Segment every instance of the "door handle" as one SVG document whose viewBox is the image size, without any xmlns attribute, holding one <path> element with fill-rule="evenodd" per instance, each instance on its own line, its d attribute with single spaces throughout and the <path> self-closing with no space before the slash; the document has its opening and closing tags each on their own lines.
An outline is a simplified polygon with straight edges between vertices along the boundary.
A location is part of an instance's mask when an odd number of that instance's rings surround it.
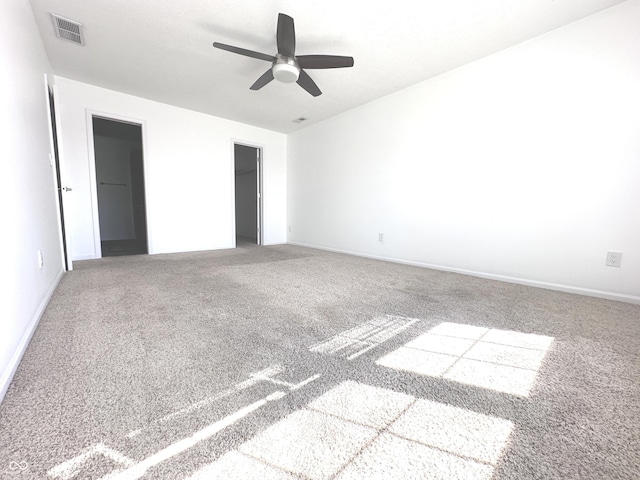
<svg viewBox="0 0 640 480">
<path fill-rule="evenodd" d="M 72 191 L 72 188 L 68 187 L 63 187 L 63 189 L 65 192 L 69 192 Z"/>
</svg>

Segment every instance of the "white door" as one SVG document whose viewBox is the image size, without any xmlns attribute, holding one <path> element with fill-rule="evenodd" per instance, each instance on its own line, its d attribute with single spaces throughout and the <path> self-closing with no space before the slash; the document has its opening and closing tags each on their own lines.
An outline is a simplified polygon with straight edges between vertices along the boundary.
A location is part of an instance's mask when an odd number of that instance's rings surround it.
<svg viewBox="0 0 640 480">
<path fill-rule="evenodd" d="M 65 214 L 64 203 L 67 193 L 72 191 L 71 187 L 63 184 L 61 171 L 57 127 L 55 104 L 55 97 L 53 88 L 49 86 L 47 81 L 45 80 L 47 91 L 49 109 L 48 109 L 50 124 L 50 134 L 52 163 L 55 169 L 58 204 L 59 223 L 60 227 L 63 259 L 64 264 L 63 266 L 64 270 L 69 271 L 73 269 L 71 257 L 69 250 L 69 242 L 67 230 L 65 226 Z"/>
</svg>

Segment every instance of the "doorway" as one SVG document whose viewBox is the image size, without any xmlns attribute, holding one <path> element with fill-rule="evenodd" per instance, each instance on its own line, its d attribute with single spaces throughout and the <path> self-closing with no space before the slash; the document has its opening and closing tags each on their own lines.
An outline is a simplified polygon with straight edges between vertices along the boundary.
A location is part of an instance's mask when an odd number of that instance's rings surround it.
<svg viewBox="0 0 640 480">
<path fill-rule="evenodd" d="M 235 219 L 236 247 L 262 244 L 262 237 L 261 174 L 261 148 L 240 144 L 234 144 L 235 193 Z"/>
<path fill-rule="evenodd" d="M 96 184 L 98 207 L 100 242 L 103 257 L 110 256 L 148 254 L 146 211 L 144 180 L 142 129 L 141 125 L 94 116 L 92 118 L 95 159 Z"/>
</svg>

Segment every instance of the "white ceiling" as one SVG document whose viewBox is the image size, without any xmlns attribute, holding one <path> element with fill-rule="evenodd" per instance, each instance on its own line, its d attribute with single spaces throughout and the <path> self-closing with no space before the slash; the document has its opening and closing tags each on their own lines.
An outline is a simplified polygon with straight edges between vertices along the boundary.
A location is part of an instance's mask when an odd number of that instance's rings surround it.
<svg viewBox="0 0 640 480">
<path fill-rule="evenodd" d="M 57 75 L 157 101 L 285 133 L 291 132 L 473 61 L 619 3 L 624 0 L 282 0 L 30 0 L 48 56 Z M 280 11 L 294 17 L 297 40 L 296 54 L 329 54 L 354 56 L 354 68 L 308 71 L 324 94 L 314 98 L 297 85 L 273 81 L 259 91 L 248 90 L 254 81 L 269 68 L 270 63 L 212 48 L 212 42 L 216 41 L 272 55 L 276 53 L 276 23 Z M 84 24 L 85 46 L 79 46 L 57 39 L 49 13 L 55 13 Z M 310 119 L 300 125 L 291 121 L 303 116 Z"/>
</svg>

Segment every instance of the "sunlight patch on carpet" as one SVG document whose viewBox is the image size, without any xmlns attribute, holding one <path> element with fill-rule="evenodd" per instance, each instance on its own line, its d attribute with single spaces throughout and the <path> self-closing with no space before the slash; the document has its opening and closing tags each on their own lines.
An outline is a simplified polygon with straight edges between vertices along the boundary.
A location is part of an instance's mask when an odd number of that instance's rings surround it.
<svg viewBox="0 0 640 480">
<path fill-rule="evenodd" d="M 286 479 L 303 477 L 315 480 L 334 478 L 341 479 L 381 478 L 490 479 L 514 426 L 511 421 L 431 401 L 419 399 L 403 393 L 346 380 L 310 403 L 306 407 L 291 414 L 195 473 L 190 480 L 200 480 L 206 478 L 244 479 L 251 478 Z"/>
<path fill-rule="evenodd" d="M 524 397 L 528 396 L 535 382 L 538 371 L 554 339 L 547 336 L 495 329 L 446 322 L 438 325 L 422 335 L 377 360 L 376 364 L 393 369 L 407 371 L 421 375 L 443 378 L 461 383 Z"/>
<path fill-rule="evenodd" d="M 320 343 L 314 346 L 310 347 L 309 351 L 340 356 L 352 360 L 394 337 L 420 320 L 397 316 L 387 315 L 379 317 L 337 334 L 327 340 Z"/>
<path fill-rule="evenodd" d="M 91 464 L 93 471 L 98 470 L 101 462 L 106 461 L 110 462 L 109 471 L 115 467 L 128 468 L 133 466 L 135 462 L 131 459 L 108 447 L 103 444 L 99 443 L 88 449 L 76 457 L 56 466 L 48 471 L 48 476 L 63 480 L 69 480 L 77 477 L 88 464 Z"/>
<path fill-rule="evenodd" d="M 97 472 L 105 472 L 100 480 L 134 480 L 145 476 L 148 470 L 172 458 L 185 452 L 200 442 L 207 439 L 271 402 L 277 401 L 286 396 L 286 392 L 279 390 L 195 432 L 191 436 L 172 443 L 153 454 L 141 460 L 135 460 L 122 454 L 115 449 L 99 443 L 87 449 L 76 456 L 50 469 L 46 474 L 50 477 L 62 480 L 82 478 Z M 155 426 L 175 421 L 196 411 L 260 384 L 269 383 L 292 392 L 304 387 L 321 377 L 320 373 L 313 375 L 295 383 L 278 378 L 291 375 L 282 365 L 276 364 L 254 373 L 250 374 L 248 378 L 225 390 L 180 409 L 153 422 L 145 428 L 135 429 L 124 436 L 135 442 L 141 443 L 145 441 L 145 432 Z M 264 478 L 271 478 L 266 473 Z"/>
<path fill-rule="evenodd" d="M 198 443 L 209 438 L 228 427 L 272 401 L 276 401 L 285 396 L 285 392 L 276 392 L 245 407 L 219 420 L 196 432 L 191 436 L 176 442 L 124 470 L 112 473 L 103 478 L 103 480 L 136 480 L 146 475 L 147 471 L 151 468 L 167 460 L 188 450 Z"/>
</svg>

